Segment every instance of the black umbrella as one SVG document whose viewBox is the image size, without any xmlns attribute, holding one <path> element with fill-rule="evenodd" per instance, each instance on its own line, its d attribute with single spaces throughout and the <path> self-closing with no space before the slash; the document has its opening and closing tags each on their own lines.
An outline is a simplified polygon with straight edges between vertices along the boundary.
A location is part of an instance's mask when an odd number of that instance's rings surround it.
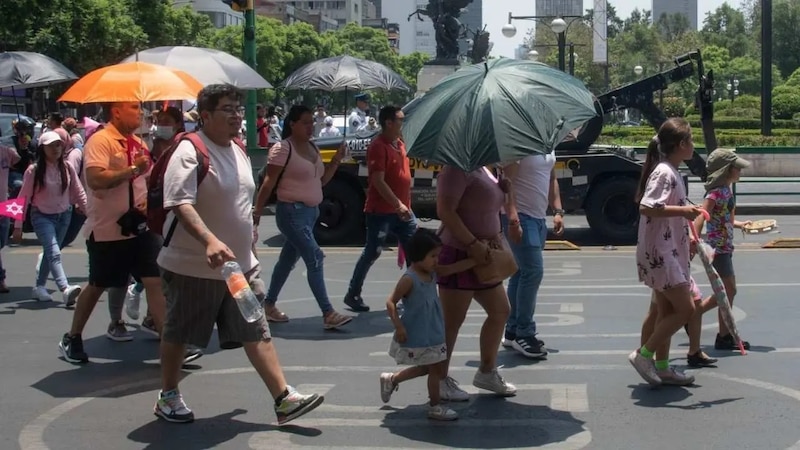
<svg viewBox="0 0 800 450">
<path fill-rule="evenodd" d="M 19 111 L 15 88 L 34 88 L 46 86 L 55 83 L 76 79 L 79 77 L 56 60 L 39 53 L 20 51 L 0 52 L 0 89 L 11 88 L 15 104 L 15 108 L 19 119 Z"/>
<path fill-rule="evenodd" d="M 324 91 L 361 90 L 379 89 L 411 91 L 411 86 L 406 83 L 402 76 L 380 63 L 356 58 L 345 55 L 336 57 L 322 59 L 309 63 L 292 73 L 283 83 L 283 87 L 288 90 L 320 90 Z"/>
<path fill-rule="evenodd" d="M 46 86 L 55 83 L 75 79 L 79 77 L 56 60 L 38 53 L 18 51 L 0 53 L 0 88 L 33 88 Z"/>
</svg>

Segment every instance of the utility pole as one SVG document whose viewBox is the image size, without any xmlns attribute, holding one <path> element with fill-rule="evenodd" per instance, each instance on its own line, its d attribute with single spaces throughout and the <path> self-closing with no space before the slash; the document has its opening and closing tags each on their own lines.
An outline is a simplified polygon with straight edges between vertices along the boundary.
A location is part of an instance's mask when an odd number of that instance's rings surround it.
<svg viewBox="0 0 800 450">
<path fill-rule="evenodd" d="M 243 12 L 245 21 L 244 27 L 243 46 L 243 59 L 246 64 L 257 71 L 255 36 L 255 13 L 253 0 L 223 0 L 223 3 L 227 4 L 235 11 Z M 257 150 L 258 146 L 256 122 L 257 120 L 256 116 L 257 96 L 256 91 L 251 89 L 246 92 L 246 113 L 245 117 L 247 124 L 246 131 L 247 133 L 246 138 L 248 150 Z"/>
</svg>

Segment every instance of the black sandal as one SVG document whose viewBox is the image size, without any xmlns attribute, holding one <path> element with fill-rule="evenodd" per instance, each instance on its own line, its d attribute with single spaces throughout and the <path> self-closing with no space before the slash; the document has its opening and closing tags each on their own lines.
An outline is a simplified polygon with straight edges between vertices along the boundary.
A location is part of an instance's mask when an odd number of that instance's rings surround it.
<svg viewBox="0 0 800 450">
<path fill-rule="evenodd" d="M 704 355 L 702 351 L 699 351 L 694 354 L 687 354 L 687 362 L 689 366 L 694 367 L 710 367 L 719 361 L 717 359 L 708 357 L 707 355 Z"/>
</svg>

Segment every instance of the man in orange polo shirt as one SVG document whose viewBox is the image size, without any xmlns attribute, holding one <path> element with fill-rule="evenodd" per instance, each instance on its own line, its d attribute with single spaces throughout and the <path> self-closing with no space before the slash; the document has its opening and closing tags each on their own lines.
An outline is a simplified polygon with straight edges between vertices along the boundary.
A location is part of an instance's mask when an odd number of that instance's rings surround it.
<svg viewBox="0 0 800 450">
<path fill-rule="evenodd" d="M 401 135 L 404 115 L 401 109 L 395 106 L 386 106 L 379 111 L 379 122 L 382 132 L 371 144 L 367 151 L 368 179 L 368 188 L 365 206 L 365 213 L 367 233 L 365 247 L 355 267 L 344 303 L 354 311 L 365 312 L 371 309 L 363 301 L 361 294 L 364 281 L 370 268 L 380 255 L 388 234 L 392 233 L 398 238 L 400 245 L 405 246 L 417 228 L 416 219 L 411 209 L 411 176 L 409 162 Z"/>
</svg>

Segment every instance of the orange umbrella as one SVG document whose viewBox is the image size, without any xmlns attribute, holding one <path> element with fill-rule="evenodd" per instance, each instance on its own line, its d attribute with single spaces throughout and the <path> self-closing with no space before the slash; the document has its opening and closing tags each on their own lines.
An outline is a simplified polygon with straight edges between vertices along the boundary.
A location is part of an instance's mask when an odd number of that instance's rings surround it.
<svg viewBox="0 0 800 450">
<path fill-rule="evenodd" d="M 64 93 L 58 101 L 63 102 L 88 103 L 119 102 L 139 102 L 158 101 L 170 99 L 195 99 L 203 86 L 196 80 L 185 72 L 164 66 L 138 62 L 130 62 L 104 67 L 91 72 L 81 78 Z"/>
</svg>

